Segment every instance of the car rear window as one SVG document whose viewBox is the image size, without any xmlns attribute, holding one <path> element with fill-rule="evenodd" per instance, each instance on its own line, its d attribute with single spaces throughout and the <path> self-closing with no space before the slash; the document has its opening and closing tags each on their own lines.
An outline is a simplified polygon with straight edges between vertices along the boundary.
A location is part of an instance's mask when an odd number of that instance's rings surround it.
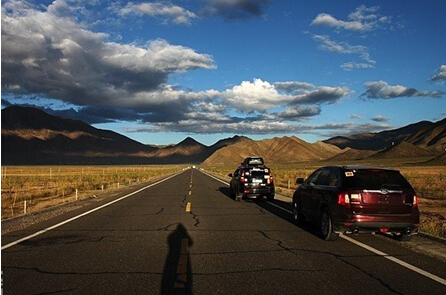
<svg viewBox="0 0 446 295">
<path fill-rule="evenodd" d="M 384 188 L 389 189 L 400 189 L 411 188 L 411 187 L 407 180 L 397 171 L 388 170 L 370 169 L 363 169 L 359 170 L 355 170 L 345 171 L 345 177 L 347 181 L 347 185 L 349 188 L 368 189 L 380 189 Z"/>
</svg>

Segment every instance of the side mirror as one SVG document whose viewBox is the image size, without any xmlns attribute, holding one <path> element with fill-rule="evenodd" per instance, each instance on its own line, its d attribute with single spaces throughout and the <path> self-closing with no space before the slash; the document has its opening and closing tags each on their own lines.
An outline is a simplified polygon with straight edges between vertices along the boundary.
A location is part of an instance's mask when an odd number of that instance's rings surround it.
<svg viewBox="0 0 446 295">
<path fill-rule="evenodd" d="M 234 176 L 232 175 L 234 174 L 230 173 L 227 175 L 232 178 Z"/>
<path fill-rule="evenodd" d="M 304 183 L 304 178 L 297 178 L 295 183 L 299 185 Z"/>
</svg>

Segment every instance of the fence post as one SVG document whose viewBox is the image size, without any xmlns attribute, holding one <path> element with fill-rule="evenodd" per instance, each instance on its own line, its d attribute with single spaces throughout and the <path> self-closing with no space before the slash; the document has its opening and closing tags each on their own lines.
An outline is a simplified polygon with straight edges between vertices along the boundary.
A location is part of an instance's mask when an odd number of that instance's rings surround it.
<svg viewBox="0 0 446 295">
<path fill-rule="evenodd" d="M 78 199 L 78 189 L 76 189 L 76 202 Z"/>
<path fill-rule="evenodd" d="M 25 199 L 24 204 L 24 214 L 27 214 L 27 203 Z"/>
</svg>

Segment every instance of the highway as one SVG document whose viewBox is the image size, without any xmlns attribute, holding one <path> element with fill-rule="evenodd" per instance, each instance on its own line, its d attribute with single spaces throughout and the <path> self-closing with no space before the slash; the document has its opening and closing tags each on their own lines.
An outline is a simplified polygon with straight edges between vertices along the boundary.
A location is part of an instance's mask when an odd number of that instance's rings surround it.
<svg viewBox="0 0 446 295">
<path fill-rule="evenodd" d="M 371 235 L 341 236 L 336 242 L 326 242 L 319 237 L 316 229 L 309 225 L 297 226 L 292 222 L 289 203 L 285 201 L 248 201 L 236 202 L 231 198 L 227 184 L 196 169 L 188 169 L 174 176 L 107 200 L 100 201 L 28 227 L 2 235 L 2 249 L 1 254 L 3 294 L 258 294 L 446 294 L 446 261 L 414 251 L 391 238 Z"/>
</svg>

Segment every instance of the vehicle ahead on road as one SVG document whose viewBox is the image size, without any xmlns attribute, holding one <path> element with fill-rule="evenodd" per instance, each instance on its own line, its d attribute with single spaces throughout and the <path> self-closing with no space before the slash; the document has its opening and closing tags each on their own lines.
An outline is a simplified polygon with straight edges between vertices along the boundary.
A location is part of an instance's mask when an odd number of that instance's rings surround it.
<svg viewBox="0 0 446 295">
<path fill-rule="evenodd" d="M 236 169 L 234 173 L 230 173 L 229 176 L 231 177 L 230 186 L 231 191 L 236 201 L 247 198 L 263 198 L 265 195 L 269 201 L 273 200 L 275 195 L 275 190 L 273 178 L 271 171 L 264 163 L 263 157 L 249 157 L 244 159 L 240 166 Z"/>
<path fill-rule="evenodd" d="M 340 233 L 353 233 L 366 232 L 373 233 L 377 232 L 393 234 L 398 240 L 408 240 L 412 234 L 417 233 L 420 220 L 418 206 L 418 200 L 414 190 L 407 180 L 396 170 L 372 167 L 346 166 L 326 166 L 316 170 L 305 180 L 299 177 L 295 182 L 300 185 L 293 194 L 293 217 L 296 223 L 306 220 L 319 226 L 323 240 L 336 240 Z"/>
</svg>

